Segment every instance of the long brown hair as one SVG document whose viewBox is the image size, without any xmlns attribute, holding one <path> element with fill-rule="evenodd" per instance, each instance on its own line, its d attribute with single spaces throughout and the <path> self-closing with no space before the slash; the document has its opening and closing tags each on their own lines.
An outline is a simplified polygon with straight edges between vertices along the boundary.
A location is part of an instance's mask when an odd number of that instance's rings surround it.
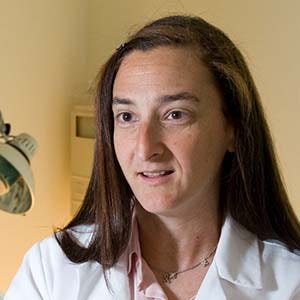
<svg viewBox="0 0 300 300">
<path fill-rule="evenodd" d="M 134 195 L 123 174 L 116 158 L 113 141 L 114 124 L 112 110 L 112 93 L 115 76 L 124 57 L 134 50 L 148 51 L 159 46 L 192 47 L 211 71 L 222 94 L 224 115 L 233 123 L 235 134 L 235 153 L 226 153 L 222 167 L 220 206 L 222 215 L 228 213 L 238 222 L 261 239 L 276 239 L 286 244 L 291 250 L 300 248 L 300 225 L 290 205 L 275 157 L 273 143 L 265 117 L 258 92 L 243 56 L 233 43 L 222 31 L 198 17 L 190 16 L 169 16 L 157 20 L 143 27 L 116 50 L 101 70 L 95 103 L 96 111 L 96 141 L 93 170 L 89 186 L 82 206 L 77 214 L 69 224 L 55 235 L 62 249 L 70 260 L 77 263 L 92 260 L 98 261 L 106 270 L 116 263 L 128 244 L 131 220 L 134 203 Z M 72 227 L 84 224 L 93 224 L 94 231 L 90 244 L 83 248 L 72 235 Z"/>
</svg>

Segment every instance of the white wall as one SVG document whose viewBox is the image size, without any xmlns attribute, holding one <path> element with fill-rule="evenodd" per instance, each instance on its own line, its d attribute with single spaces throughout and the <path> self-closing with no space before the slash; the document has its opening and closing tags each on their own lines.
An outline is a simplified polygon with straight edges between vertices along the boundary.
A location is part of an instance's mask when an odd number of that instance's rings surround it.
<svg viewBox="0 0 300 300">
<path fill-rule="evenodd" d="M 86 66 L 86 29 L 87 13 L 85 0 L 55 0 L 47 1 L 33 0 L 27 1 L 9 0 L 0 2 L 0 109 L 6 122 L 10 122 L 12 126 L 12 134 L 23 132 L 29 133 L 35 137 L 39 144 L 38 151 L 32 161 L 33 170 L 36 182 L 36 203 L 34 209 L 26 216 L 13 216 L 0 211 L 0 290 L 5 290 L 17 269 L 26 250 L 36 241 L 52 232 L 53 226 L 62 225 L 69 219 L 70 203 L 69 142 L 69 117 L 72 95 L 85 87 L 84 77 Z"/>
</svg>

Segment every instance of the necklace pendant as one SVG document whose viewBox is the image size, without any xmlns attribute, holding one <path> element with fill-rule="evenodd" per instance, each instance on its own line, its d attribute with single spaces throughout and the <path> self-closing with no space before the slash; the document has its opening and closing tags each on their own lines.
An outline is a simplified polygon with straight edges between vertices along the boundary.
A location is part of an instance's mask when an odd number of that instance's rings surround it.
<svg viewBox="0 0 300 300">
<path fill-rule="evenodd" d="M 177 278 L 177 274 L 176 272 L 172 273 L 174 272 L 166 272 L 162 274 L 163 282 L 169 284 L 174 280 Z"/>
<path fill-rule="evenodd" d="M 208 266 L 210 264 L 207 258 L 205 258 L 200 264 L 202 268 L 204 268 Z"/>
</svg>

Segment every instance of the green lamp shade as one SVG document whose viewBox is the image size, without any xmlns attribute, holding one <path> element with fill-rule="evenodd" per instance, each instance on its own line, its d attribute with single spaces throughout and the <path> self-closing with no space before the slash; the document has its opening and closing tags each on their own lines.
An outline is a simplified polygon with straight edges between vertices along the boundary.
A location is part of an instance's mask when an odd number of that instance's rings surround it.
<svg viewBox="0 0 300 300">
<path fill-rule="evenodd" d="M 36 147 L 35 141 L 28 135 L 22 134 L 17 136 L 12 143 L 0 143 L 0 210 L 16 214 L 22 214 L 28 211 L 32 207 L 34 200 L 34 184 L 33 175 L 29 163 L 29 158 Z"/>
<path fill-rule="evenodd" d="M 21 176 L 17 170 L 6 160 L 2 157 L 0 155 L 0 196 L 2 196 L 8 193 L 10 189 L 10 188 L 16 181 L 20 179 Z"/>
</svg>

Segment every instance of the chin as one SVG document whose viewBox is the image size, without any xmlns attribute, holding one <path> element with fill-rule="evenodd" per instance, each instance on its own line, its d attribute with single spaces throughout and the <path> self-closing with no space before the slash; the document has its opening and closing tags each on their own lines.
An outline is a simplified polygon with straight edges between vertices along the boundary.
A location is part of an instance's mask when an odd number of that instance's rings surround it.
<svg viewBox="0 0 300 300">
<path fill-rule="evenodd" d="M 137 197 L 140 209 L 144 210 L 145 212 L 157 215 L 167 215 L 176 211 L 176 209 L 179 206 L 178 199 L 167 197 L 155 197 L 155 199 L 152 195 L 152 197 L 144 197 L 144 199 L 140 200 Z"/>
</svg>

